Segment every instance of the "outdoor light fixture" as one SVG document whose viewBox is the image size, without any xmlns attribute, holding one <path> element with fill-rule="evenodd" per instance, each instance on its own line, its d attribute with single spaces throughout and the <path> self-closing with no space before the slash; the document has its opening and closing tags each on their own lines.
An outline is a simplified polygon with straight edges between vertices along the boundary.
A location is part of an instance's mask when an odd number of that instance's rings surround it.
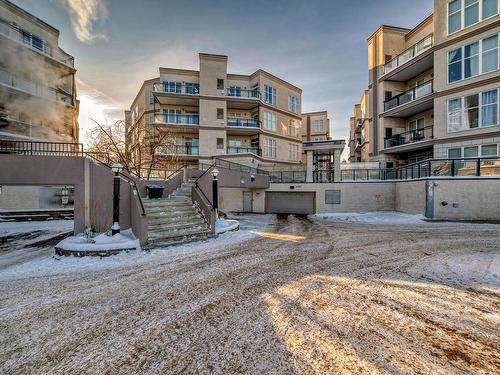
<svg viewBox="0 0 500 375">
<path fill-rule="evenodd" d="M 252 174 L 250 177 L 251 182 L 254 182 L 255 180 L 255 176 Z"/>
<path fill-rule="evenodd" d="M 218 182 L 217 175 L 218 177 L 220 171 L 215 168 L 214 168 L 211 173 L 213 177 L 212 188 L 213 196 L 212 198 L 213 206 L 215 213 L 215 218 L 217 221 L 218 217 Z"/>
<path fill-rule="evenodd" d="M 120 233 L 119 216 L 120 187 L 120 173 L 123 168 L 121 164 L 116 163 L 111 166 L 112 171 L 114 172 L 113 183 L 113 216 L 112 235 Z"/>
</svg>

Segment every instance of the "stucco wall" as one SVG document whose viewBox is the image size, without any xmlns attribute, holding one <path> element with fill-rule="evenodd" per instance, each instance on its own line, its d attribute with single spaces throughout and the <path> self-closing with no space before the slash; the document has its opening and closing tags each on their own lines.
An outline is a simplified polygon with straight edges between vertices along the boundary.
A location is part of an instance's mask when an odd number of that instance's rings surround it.
<svg viewBox="0 0 500 375">
<path fill-rule="evenodd" d="M 413 214 L 419 213 L 420 214 L 425 214 L 426 197 L 425 188 L 425 180 L 420 180 L 418 181 L 407 181 L 395 183 L 395 210 L 401 212 Z"/>
</svg>

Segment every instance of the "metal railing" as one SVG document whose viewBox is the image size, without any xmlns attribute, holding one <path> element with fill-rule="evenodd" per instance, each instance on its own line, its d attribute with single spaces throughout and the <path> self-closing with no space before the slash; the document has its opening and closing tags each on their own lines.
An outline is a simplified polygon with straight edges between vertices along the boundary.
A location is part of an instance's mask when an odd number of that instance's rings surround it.
<svg viewBox="0 0 500 375">
<path fill-rule="evenodd" d="M 8 71 L 0 68 L 0 83 L 4 84 L 11 87 L 27 92 L 35 96 L 38 96 L 50 100 L 61 102 L 67 105 L 72 105 L 72 96 L 60 90 L 55 89 L 33 81 L 28 80 L 18 76 L 12 74 Z"/>
<path fill-rule="evenodd" d="M 466 158 L 444 159 L 429 159 L 395 168 L 391 169 L 365 169 L 341 170 L 341 180 L 346 181 L 396 180 L 411 180 L 432 177 L 463 177 L 500 176 L 500 157 L 496 156 L 490 157 Z"/>
<path fill-rule="evenodd" d="M 83 144 L 79 143 L 53 142 L 30 141 L 0 140 L 0 153 L 5 154 L 33 155 L 44 156 L 84 156 Z"/>
<path fill-rule="evenodd" d="M 251 167 L 241 164 L 221 159 L 216 158 L 214 164 L 214 166 L 231 170 L 236 170 L 241 172 L 259 175 L 269 175 L 269 172 L 265 170 L 259 168 Z"/>
<path fill-rule="evenodd" d="M 410 89 L 389 99 L 384 102 L 384 111 L 386 111 L 411 102 L 430 95 L 433 93 L 433 81 L 431 80 L 420 85 Z"/>
<path fill-rule="evenodd" d="M 330 183 L 334 182 L 334 171 L 332 170 L 315 170 L 317 171 L 313 171 L 313 182 L 316 183 Z"/>
<path fill-rule="evenodd" d="M 155 114 L 154 118 L 154 122 L 158 124 L 193 125 L 199 125 L 199 114 L 190 114 L 186 115 L 174 114 L 166 114 Z"/>
<path fill-rule="evenodd" d="M 227 153 L 230 154 L 250 153 L 252 153 L 258 155 L 259 151 L 258 147 L 252 147 L 248 148 L 240 147 L 227 147 Z"/>
<path fill-rule="evenodd" d="M 227 91 L 227 96 L 234 97 L 251 98 L 260 99 L 261 95 L 259 90 L 251 90 L 236 88 L 228 88 Z"/>
<path fill-rule="evenodd" d="M 23 44 L 34 50 L 52 58 L 70 67 L 74 67 L 74 57 L 61 50 L 58 46 L 54 47 L 42 39 L 12 24 L 6 20 L 0 18 L 0 33 L 8 38 Z"/>
<path fill-rule="evenodd" d="M 275 171 L 269 172 L 270 178 L 270 183 L 302 183 L 306 182 L 306 170 L 283 170 L 281 171 Z"/>
<path fill-rule="evenodd" d="M 259 120 L 255 119 L 251 119 L 235 118 L 228 117 L 227 120 L 227 126 L 232 127 L 244 127 L 255 128 L 259 128 L 260 124 Z"/>
<path fill-rule="evenodd" d="M 418 42 L 414 45 L 410 47 L 406 50 L 384 65 L 384 74 L 388 73 L 393 70 L 414 58 L 429 49 L 433 47 L 433 34 L 431 34 L 426 37 Z"/>
<path fill-rule="evenodd" d="M 433 126 L 428 126 L 423 128 L 412 130 L 394 135 L 390 137 L 384 139 L 384 144 L 385 148 L 393 147 L 417 142 L 427 140 L 433 139 Z"/>
<path fill-rule="evenodd" d="M 185 145 L 163 145 L 165 146 L 160 146 L 157 150 L 158 153 L 164 155 L 199 155 L 199 146 Z"/>
<path fill-rule="evenodd" d="M 199 85 L 198 83 L 188 83 L 182 84 L 179 82 L 164 82 L 160 83 L 155 83 L 153 86 L 153 91 L 158 92 L 166 93 L 181 94 L 198 95 L 200 94 Z"/>
</svg>

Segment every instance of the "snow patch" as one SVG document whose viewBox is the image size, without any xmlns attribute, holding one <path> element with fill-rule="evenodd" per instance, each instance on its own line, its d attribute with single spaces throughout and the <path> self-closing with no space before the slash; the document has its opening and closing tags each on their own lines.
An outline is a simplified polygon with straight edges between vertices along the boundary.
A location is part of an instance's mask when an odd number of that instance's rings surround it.
<svg viewBox="0 0 500 375">
<path fill-rule="evenodd" d="M 326 213 L 311 215 L 308 217 L 314 220 L 343 221 L 356 223 L 377 224 L 409 224 L 413 225 L 424 224 L 429 224 L 425 220 L 424 216 L 420 214 L 407 214 L 399 212 L 385 211 L 373 212 L 349 213 Z"/>
<path fill-rule="evenodd" d="M 11 235 L 13 234 L 30 233 L 36 231 L 65 231 L 72 230 L 74 226 L 74 220 L 52 220 L 50 221 L 39 221 L 17 222 L 0 222 L 0 234 L 7 234 Z"/>
<path fill-rule="evenodd" d="M 238 230 L 240 225 L 239 221 L 230 219 L 223 219 L 221 218 L 216 221 L 216 234 L 221 234 L 229 231 L 233 231 Z"/>
<path fill-rule="evenodd" d="M 107 234 L 100 234 L 88 240 L 83 233 L 78 235 L 66 238 L 57 244 L 56 247 L 63 250 L 77 252 L 96 252 L 103 251 L 126 250 L 139 250 L 141 249 L 139 241 L 134 235 L 130 229 L 126 230 L 122 230 L 121 232 L 111 236 Z"/>
</svg>

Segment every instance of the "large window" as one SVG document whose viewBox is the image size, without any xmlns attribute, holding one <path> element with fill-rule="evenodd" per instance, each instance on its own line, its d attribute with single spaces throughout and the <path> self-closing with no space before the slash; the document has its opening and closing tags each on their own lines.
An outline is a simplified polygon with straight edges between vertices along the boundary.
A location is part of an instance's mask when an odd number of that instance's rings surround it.
<svg viewBox="0 0 500 375">
<path fill-rule="evenodd" d="M 299 128 L 299 124 L 297 121 L 290 119 L 288 125 L 288 135 L 292 137 L 299 138 L 300 136 Z"/>
<path fill-rule="evenodd" d="M 453 148 L 448 149 L 448 158 L 452 159 L 461 158 L 466 158 L 489 157 L 495 157 L 499 154 L 498 148 L 499 148 L 497 144 L 487 144 L 489 145 L 484 145 L 468 146 Z"/>
<path fill-rule="evenodd" d="M 298 101 L 298 97 L 292 96 L 288 96 L 288 107 L 289 111 L 296 113 L 298 113 L 299 109 Z"/>
<path fill-rule="evenodd" d="M 169 81 L 164 81 L 164 90 L 165 92 L 174 93 L 181 93 L 182 84 L 181 82 Z"/>
<path fill-rule="evenodd" d="M 448 3 L 448 33 L 451 34 L 465 28 L 498 14 L 499 6 L 499 0 L 450 0 Z"/>
<path fill-rule="evenodd" d="M 490 72 L 498 69 L 499 55 L 498 40 L 499 42 L 498 34 L 489 37 L 448 52 L 448 83 L 452 83 L 458 81 Z"/>
<path fill-rule="evenodd" d="M 314 120 L 313 127 L 313 131 L 316 132 L 323 132 L 324 130 L 324 123 L 323 119 L 317 119 L 319 120 Z"/>
<path fill-rule="evenodd" d="M 269 130 L 276 131 L 277 129 L 277 116 L 276 114 L 272 112 L 264 111 L 264 128 Z"/>
<path fill-rule="evenodd" d="M 273 87 L 268 85 L 264 85 L 265 102 L 270 103 L 268 104 L 276 105 L 277 99 L 277 92 L 276 88 Z"/>
<path fill-rule="evenodd" d="M 276 140 L 267 138 L 264 138 L 264 142 L 263 153 L 264 157 L 272 158 L 276 158 Z"/>
<path fill-rule="evenodd" d="M 299 146 L 296 144 L 289 144 L 289 160 L 294 161 L 298 161 L 299 159 Z"/>
<path fill-rule="evenodd" d="M 493 126 L 498 124 L 498 89 L 488 91 L 450 100 L 448 102 L 448 131 L 449 133 L 481 127 Z"/>
</svg>

